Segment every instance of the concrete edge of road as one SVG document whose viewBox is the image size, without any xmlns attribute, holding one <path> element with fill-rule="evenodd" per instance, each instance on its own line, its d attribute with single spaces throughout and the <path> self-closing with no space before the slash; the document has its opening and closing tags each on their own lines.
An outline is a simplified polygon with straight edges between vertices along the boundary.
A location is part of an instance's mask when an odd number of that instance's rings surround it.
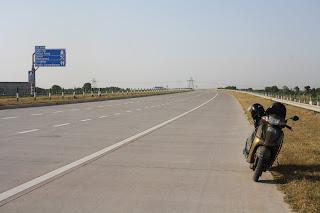
<svg viewBox="0 0 320 213">
<path fill-rule="evenodd" d="M 236 92 L 248 94 L 256 96 L 262 98 L 270 100 L 277 102 L 279 102 L 293 106 L 309 110 L 320 113 L 320 106 L 319 106 L 308 104 L 301 103 L 288 100 L 281 99 L 267 96 L 250 92 L 235 90 L 229 90 L 223 89 L 223 90 L 232 92 Z"/>
<path fill-rule="evenodd" d="M 78 160 L 38 177 L 20 185 L 10 189 L 0 194 L 0 206 L 2 206 L 13 200 L 18 198 L 56 179 L 74 170 L 100 158 L 107 154 L 120 148 L 125 145 L 137 140 L 142 137 L 175 121 L 176 120 L 181 118 L 204 106 L 213 100 L 219 95 L 218 91 L 213 97 L 199 105 L 195 107 L 190 110 L 176 116 L 170 119 L 152 127 L 132 136 L 105 148 L 98 151 L 92 154 L 86 156 Z"/>
<path fill-rule="evenodd" d="M 133 96 L 115 97 L 103 98 L 83 99 L 76 99 L 63 101 L 51 102 L 45 102 L 26 104 L 6 105 L 0 105 L 0 110 L 12 109 L 25 108 L 36 107 L 53 106 L 60 105 L 75 104 L 79 103 L 96 102 L 106 101 L 113 100 L 129 99 L 134 98 L 150 97 L 151 96 L 165 95 L 181 93 L 193 91 L 191 90 L 189 91 L 173 92 L 169 93 L 155 94 L 146 95 L 138 96 L 140 95 Z"/>
</svg>

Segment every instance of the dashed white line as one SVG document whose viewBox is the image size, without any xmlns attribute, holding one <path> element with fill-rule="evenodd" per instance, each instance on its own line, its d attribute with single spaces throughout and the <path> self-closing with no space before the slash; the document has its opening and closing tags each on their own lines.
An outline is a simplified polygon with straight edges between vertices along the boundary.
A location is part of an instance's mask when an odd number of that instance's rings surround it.
<svg viewBox="0 0 320 213">
<path fill-rule="evenodd" d="M 57 114 L 55 113 L 62 113 L 64 111 L 55 111 L 51 113 Z"/>
<path fill-rule="evenodd" d="M 70 111 L 79 111 L 81 109 L 70 109 Z"/>
<path fill-rule="evenodd" d="M 39 129 L 31 129 L 33 130 L 29 130 L 18 132 L 18 134 L 22 134 L 34 132 L 41 130 Z"/>
<path fill-rule="evenodd" d="M 138 111 L 141 111 L 141 109 L 139 108 L 135 109 Z"/>
<path fill-rule="evenodd" d="M 44 114 L 42 113 L 34 113 L 36 114 L 32 114 L 32 116 L 39 116 Z"/>
<path fill-rule="evenodd" d="M 84 122 L 92 120 L 93 119 L 84 119 L 79 121 Z"/>
<path fill-rule="evenodd" d="M 128 110 L 125 112 L 130 113 L 133 111 Z"/>
<path fill-rule="evenodd" d="M 99 118 L 100 119 L 110 117 L 110 115 L 104 115 L 97 118 Z"/>
<path fill-rule="evenodd" d="M 12 116 L 10 117 L 4 117 L 1 119 L 6 120 L 18 118 L 16 116 Z"/>
<path fill-rule="evenodd" d="M 70 125 L 70 123 L 64 123 L 62 124 L 54 125 L 53 127 L 55 128 L 65 126 Z"/>
<path fill-rule="evenodd" d="M 122 114 L 120 113 L 114 113 L 115 116 Z"/>
</svg>

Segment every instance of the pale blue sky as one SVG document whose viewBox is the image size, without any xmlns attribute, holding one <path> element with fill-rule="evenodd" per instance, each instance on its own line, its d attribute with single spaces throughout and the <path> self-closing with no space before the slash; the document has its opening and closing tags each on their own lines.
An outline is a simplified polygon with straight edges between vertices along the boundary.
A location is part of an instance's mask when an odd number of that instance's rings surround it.
<svg viewBox="0 0 320 213">
<path fill-rule="evenodd" d="M 320 1 L 303 0 L 229 1 L 177 1 L 173 0 L 151 1 L 64 1 L 60 0 L 50 1 L 17 1 L 13 0 L 0 2 L 0 81 L 26 81 L 31 64 L 31 56 L 35 45 L 45 45 L 49 48 L 67 48 L 67 68 L 40 68 L 37 72 L 37 85 L 47 88 L 56 83 L 64 87 L 80 86 L 95 77 L 100 87 L 114 85 L 129 87 L 145 87 L 157 85 L 164 86 L 185 86 L 188 78 L 193 77 L 200 87 L 213 87 L 229 85 L 236 85 L 242 87 L 263 87 L 269 85 L 303 86 L 307 84 L 320 88 Z"/>
</svg>

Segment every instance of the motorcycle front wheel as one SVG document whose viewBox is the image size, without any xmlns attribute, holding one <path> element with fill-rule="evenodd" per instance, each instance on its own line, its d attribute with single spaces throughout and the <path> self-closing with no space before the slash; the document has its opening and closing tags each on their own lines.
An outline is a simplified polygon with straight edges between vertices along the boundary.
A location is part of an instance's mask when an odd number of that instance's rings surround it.
<svg viewBox="0 0 320 213">
<path fill-rule="evenodd" d="M 261 176 L 264 169 L 264 167 L 263 158 L 258 158 L 258 161 L 254 171 L 253 178 L 254 181 L 257 182 L 258 182 L 260 176 Z"/>
</svg>

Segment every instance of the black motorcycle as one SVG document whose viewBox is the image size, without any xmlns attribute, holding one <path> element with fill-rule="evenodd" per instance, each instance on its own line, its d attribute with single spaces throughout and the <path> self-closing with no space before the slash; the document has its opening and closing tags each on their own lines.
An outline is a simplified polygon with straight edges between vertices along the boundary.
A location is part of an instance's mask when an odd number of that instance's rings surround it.
<svg viewBox="0 0 320 213">
<path fill-rule="evenodd" d="M 294 116 L 286 120 L 286 108 L 282 103 L 276 102 L 269 107 L 265 112 L 263 108 L 260 104 L 254 104 L 250 109 L 250 111 L 255 123 L 255 129 L 251 136 L 247 140 L 246 145 L 244 149 L 244 154 L 248 163 L 250 163 L 250 168 L 254 171 L 253 178 L 254 182 L 258 182 L 260 176 L 272 166 L 280 151 L 283 143 L 284 134 L 283 131 L 284 128 L 293 129 L 287 125 L 288 120 L 299 121 L 299 116 Z"/>
</svg>

